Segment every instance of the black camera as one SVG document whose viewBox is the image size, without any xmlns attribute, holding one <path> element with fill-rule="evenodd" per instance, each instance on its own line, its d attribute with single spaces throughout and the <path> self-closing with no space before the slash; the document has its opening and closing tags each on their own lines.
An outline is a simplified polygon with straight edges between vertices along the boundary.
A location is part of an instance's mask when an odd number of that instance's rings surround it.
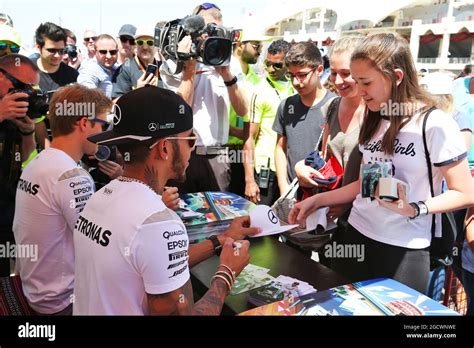
<svg viewBox="0 0 474 348">
<path fill-rule="evenodd" d="M 178 19 L 169 22 L 164 25 L 163 29 L 155 28 L 155 45 L 159 47 L 162 53 L 166 59 L 170 59 L 176 62 L 181 62 L 193 58 L 207 65 L 214 66 L 225 66 L 229 65 L 232 52 L 232 45 L 241 40 L 241 30 L 236 30 L 211 23 L 206 25 L 203 18 L 199 16 L 193 15 L 182 19 Z M 189 53 L 178 52 L 178 43 L 187 35 L 191 35 L 192 46 Z"/>
<path fill-rule="evenodd" d="M 17 101 L 26 101 L 29 103 L 28 108 L 26 115 L 33 119 L 41 117 L 47 114 L 49 109 L 48 98 L 47 94 L 43 93 L 40 88 L 36 88 L 28 85 L 22 89 L 17 89 L 13 88 L 8 91 L 12 94 L 15 93 L 24 93 L 28 94 L 28 98 L 18 98 Z"/>
<path fill-rule="evenodd" d="M 69 44 L 65 46 L 64 53 L 68 55 L 72 60 L 76 59 L 78 55 L 77 49 L 78 48 L 74 45 Z"/>
</svg>

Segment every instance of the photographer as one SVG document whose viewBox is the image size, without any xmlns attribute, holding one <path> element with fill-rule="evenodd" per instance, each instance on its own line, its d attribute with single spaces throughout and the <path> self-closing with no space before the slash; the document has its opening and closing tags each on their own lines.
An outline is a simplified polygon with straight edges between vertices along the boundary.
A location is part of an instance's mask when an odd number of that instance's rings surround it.
<svg viewBox="0 0 474 348">
<path fill-rule="evenodd" d="M 42 151 L 23 171 L 16 193 L 16 208 L 13 227 L 16 242 L 22 245 L 38 245 L 37 259 L 17 257 L 17 267 L 22 283 L 25 296 L 32 309 L 41 314 L 67 315 L 72 313 L 71 297 L 74 283 L 74 265 L 73 230 L 80 212 L 95 189 L 92 177 L 77 164 L 84 154 L 93 155 L 97 150 L 97 146 L 87 140 L 88 136 L 98 133 L 109 126 L 106 117 L 112 106 L 111 102 L 99 89 L 90 89 L 76 84 L 59 89 L 54 95 L 50 103 L 49 116 L 52 128 L 53 140 L 50 147 Z M 94 114 L 85 116 L 78 108 L 87 103 L 93 105 Z M 74 107 L 62 108 L 65 102 Z"/>
<path fill-rule="evenodd" d="M 37 84 L 39 80 L 39 71 L 27 57 L 16 54 L 10 54 L 0 58 L 0 243 L 2 244 L 8 241 L 13 242 L 12 228 L 15 206 L 15 192 L 17 183 L 21 173 L 22 163 L 26 164 L 27 160 L 33 157 L 36 153 L 36 145 L 34 137 L 34 122 L 26 115 L 29 103 L 18 99 L 29 97 L 25 92 L 10 93 L 11 89 L 19 89 L 19 84 Z M 0 276 L 8 276 L 10 272 L 10 258 L 0 258 Z"/>
<path fill-rule="evenodd" d="M 231 72 L 229 66 L 209 66 L 202 63 L 196 63 L 193 59 L 185 62 L 185 67 L 182 75 L 173 76 L 167 68 L 167 64 L 163 64 L 160 70 L 164 85 L 168 88 L 176 89 L 186 102 L 191 105 L 194 113 L 194 129 L 198 137 L 196 149 L 192 153 L 184 184 L 172 182 L 179 188 L 179 193 L 206 191 L 228 191 L 230 182 L 230 163 L 226 145 L 229 133 L 229 109 L 232 104 L 238 116 L 244 116 L 247 112 L 247 99 L 244 91 L 237 82 L 236 72 Z M 202 17 L 205 25 L 212 23 L 222 27 L 222 15 L 218 7 L 207 3 L 196 7 L 193 14 Z M 186 36 L 180 43 L 178 51 L 183 52 L 191 52 L 192 43 L 190 36 Z M 209 35 L 204 33 L 203 37 Z"/>
<path fill-rule="evenodd" d="M 77 40 L 75 34 L 71 31 L 69 29 L 63 28 L 67 36 L 65 49 L 63 58 L 63 62 L 73 69 L 78 70 L 82 62 L 82 54 L 79 52 L 76 44 Z"/>
</svg>

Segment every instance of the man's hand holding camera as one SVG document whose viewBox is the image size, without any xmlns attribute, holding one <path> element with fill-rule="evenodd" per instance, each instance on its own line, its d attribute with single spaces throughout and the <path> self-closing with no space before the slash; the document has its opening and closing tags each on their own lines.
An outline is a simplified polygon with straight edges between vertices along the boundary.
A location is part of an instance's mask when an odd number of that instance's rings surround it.
<svg viewBox="0 0 474 348">
<path fill-rule="evenodd" d="M 26 93 L 18 92 L 16 93 L 8 94 L 3 97 L 0 101 L 0 122 L 10 119 L 14 119 L 18 118 L 25 117 L 28 110 L 29 102 L 22 100 L 18 100 L 24 98 L 28 98 L 28 95 Z"/>
</svg>

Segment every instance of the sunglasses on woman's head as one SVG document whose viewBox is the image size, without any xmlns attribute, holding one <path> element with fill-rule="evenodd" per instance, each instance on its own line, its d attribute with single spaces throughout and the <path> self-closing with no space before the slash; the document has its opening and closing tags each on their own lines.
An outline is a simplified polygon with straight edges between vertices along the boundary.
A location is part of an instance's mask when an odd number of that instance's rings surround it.
<svg viewBox="0 0 474 348">
<path fill-rule="evenodd" d="M 0 41 L 0 51 L 5 50 L 8 48 L 9 48 L 12 53 L 17 53 L 20 51 L 20 47 L 17 45 L 16 44 L 4 41 Z"/>
<path fill-rule="evenodd" d="M 145 44 L 150 47 L 154 46 L 154 41 L 152 40 L 135 40 L 136 44 L 139 46 L 143 46 Z"/>
</svg>

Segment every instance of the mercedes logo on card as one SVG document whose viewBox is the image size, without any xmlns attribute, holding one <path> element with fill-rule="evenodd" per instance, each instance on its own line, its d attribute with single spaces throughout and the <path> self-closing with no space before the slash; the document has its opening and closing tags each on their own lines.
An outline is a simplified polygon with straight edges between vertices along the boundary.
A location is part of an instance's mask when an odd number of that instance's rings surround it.
<svg viewBox="0 0 474 348">
<path fill-rule="evenodd" d="M 113 124 L 116 125 L 121 121 L 121 110 L 119 105 L 116 104 L 115 103 L 112 111 L 113 117 Z"/>
<path fill-rule="evenodd" d="M 268 217 L 271 223 L 273 224 L 277 224 L 278 222 L 278 217 L 277 217 L 272 209 L 271 208 L 268 212 Z"/>
<path fill-rule="evenodd" d="M 150 123 L 148 127 L 149 131 L 152 131 L 153 132 L 157 130 L 157 124 L 155 123 Z"/>
</svg>

